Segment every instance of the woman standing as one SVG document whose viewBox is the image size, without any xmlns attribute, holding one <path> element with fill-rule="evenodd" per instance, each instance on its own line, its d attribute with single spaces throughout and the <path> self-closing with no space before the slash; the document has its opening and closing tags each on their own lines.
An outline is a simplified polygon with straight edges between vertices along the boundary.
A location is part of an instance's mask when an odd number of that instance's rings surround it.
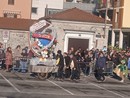
<svg viewBox="0 0 130 98">
<path fill-rule="evenodd" d="M 9 69 L 12 65 L 12 59 L 13 59 L 11 47 L 8 47 L 6 53 L 6 62 L 5 60 L 6 67 L 6 71 L 11 71 Z"/>
<path fill-rule="evenodd" d="M 21 47 L 22 46 L 18 45 L 15 50 L 14 55 L 14 56 L 16 63 L 16 68 L 18 69 L 20 66 L 20 60 L 22 49 L 21 51 Z"/>
</svg>

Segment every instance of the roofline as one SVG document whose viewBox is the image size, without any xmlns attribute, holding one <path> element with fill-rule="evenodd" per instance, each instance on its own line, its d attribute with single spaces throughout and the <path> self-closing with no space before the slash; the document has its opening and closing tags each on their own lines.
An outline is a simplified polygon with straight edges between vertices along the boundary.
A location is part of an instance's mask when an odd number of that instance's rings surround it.
<svg viewBox="0 0 130 98">
<path fill-rule="evenodd" d="M 16 30 L 14 31 L 19 31 L 23 32 L 24 31 L 29 32 L 29 30 L 27 30 L 15 29 L 4 28 L 0 28 L 0 30 L 7 30 L 12 31 Z"/>
<path fill-rule="evenodd" d="M 72 30 L 72 29 L 64 29 L 65 33 L 70 33 L 70 30 L 71 32 L 74 32 L 75 34 L 79 34 L 79 32 L 82 32 L 82 33 L 80 33 L 80 34 L 86 34 L 86 32 L 89 32 L 90 35 L 90 32 L 91 32 L 91 34 L 94 34 L 95 33 L 95 31 L 90 31 L 90 30 Z M 76 33 L 75 33 L 76 32 Z"/>
<path fill-rule="evenodd" d="M 99 25 L 100 24 L 100 26 L 105 26 L 105 23 L 98 23 L 89 22 L 85 22 L 73 21 L 61 20 L 54 19 L 50 19 L 50 21 L 54 22 L 65 23 L 78 24 L 85 24 L 89 25 L 87 24 L 94 25 Z M 112 26 L 112 24 L 106 24 L 106 26 Z"/>
</svg>

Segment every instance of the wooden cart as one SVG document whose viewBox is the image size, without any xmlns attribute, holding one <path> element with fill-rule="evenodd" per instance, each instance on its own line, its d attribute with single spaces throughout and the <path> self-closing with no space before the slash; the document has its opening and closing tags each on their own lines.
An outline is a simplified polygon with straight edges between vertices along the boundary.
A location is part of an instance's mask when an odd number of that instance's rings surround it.
<svg viewBox="0 0 130 98">
<path fill-rule="evenodd" d="M 47 78 L 49 73 L 56 73 L 58 71 L 58 67 L 56 66 L 45 66 L 39 65 L 41 66 L 37 65 L 37 66 L 30 65 L 30 69 L 32 70 L 29 70 L 33 73 L 37 73 L 38 78 L 41 79 L 46 79 Z"/>
</svg>

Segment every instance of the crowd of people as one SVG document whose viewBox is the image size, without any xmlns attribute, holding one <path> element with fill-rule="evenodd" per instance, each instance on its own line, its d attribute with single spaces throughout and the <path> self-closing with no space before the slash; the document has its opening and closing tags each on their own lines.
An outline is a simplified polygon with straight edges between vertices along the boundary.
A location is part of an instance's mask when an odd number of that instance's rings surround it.
<svg viewBox="0 0 130 98">
<path fill-rule="evenodd" d="M 19 44 L 14 50 L 14 52 L 11 47 L 7 47 L 6 51 L 3 47 L 3 45 L 4 44 L 0 43 L 0 69 L 2 69 L 8 72 L 10 72 L 14 66 L 13 67 L 14 61 L 17 69 L 17 71 L 22 72 L 27 72 L 27 67 L 28 53 L 28 48 L 26 47 L 22 49 L 21 50 L 21 46 Z"/>
<path fill-rule="evenodd" d="M 130 75 L 128 71 L 130 68 L 130 48 L 128 48 L 124 50 L 117 51 L 113 49 L 106 48 L 106 46 L 104 46 L 103 49 L 99 50 L 100 49 L 94 49 L 94 48 L 90 50 L 86 49 L 87 50 L 83 50 L 79 47 L 76 51 L 73 47 L 67 52 L 62 53 L 61 49 L 60 51 L 59 49 L 53 58 L 56 59 L 56 66 L 58 66 L 58 71 L 56 74 L 56 78 L 60 80 L 63 80 L 64 78 L 68 78 L 72 80 L 76 80 L 80 79 L 81 74 L 88 75 L 94 74 L 95 78 L 100 82 L 105 81 L 105 76 L 108 75 L 120 77 L 121 82 L 123 82 L 125 81 L 125 77 L 130 78 Z M 28 59 L 32 59 L 30 58 L 35 56 L 34 55 L 28 47 L 26 47 L 22 49 L 20 45 L 17 46 L 13 52 L 11 48 L 12 47 L 7 47 L 7 49 L 5 50 L 2 43 L 0 43 L 0 68 L 5 70 L 8 72 L 12 70 L 14 60 L 18 72 L 23 72 L 23 73 L 28 71 L 28 67 L 29 63 L 28 64 Z M 115 74 L 112 73 L 114 72 Z"/>
<path fill-rule="evenodd" d="M 79 47 L 76 51 L 72 46 L 71 49 L 67 52 L 69 53 L 63 53 L 63 57 L 60 49 L 57 53 L 57 55 L 56 59 L 57 59 L 59 63 L 56 65 L 59 66 L 58 73 L 58 77 L 61 79 L 63 79 L 63 74 L 65 78 L 70 78 L 71 80 L 76 79 L 80 79 L 80 74 L 82 73 L 86 75 L 91 75 L 93 72 L 95 77 L 99 82 L 105 81 L 106 80 L 105 76 L 107 75 L 115 77 L 119 77 L 120 78 L 120 82 L 124 82 L 125 81 L 125 77 L 130 78 L 130 75 L 128 71 L 130 68 L 130 48 L 128 48 L 125 50 L 121 50 L 119 51 L 111 49 L 107 49 L 105 45 L 102 50 L 96 49 L 87 50 L 83 50 L 80 48 Z M 59 60 L 58 58 L 60 58 L 60 62 Z"/>
</svg>

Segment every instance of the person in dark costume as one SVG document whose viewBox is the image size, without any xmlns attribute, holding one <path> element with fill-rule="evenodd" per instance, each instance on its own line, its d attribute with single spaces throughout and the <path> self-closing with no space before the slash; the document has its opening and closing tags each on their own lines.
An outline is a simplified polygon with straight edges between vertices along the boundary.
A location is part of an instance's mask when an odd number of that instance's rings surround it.
<svg viewBox="0 0 130 98">
<path fill-rule="evenodd" d="M 95 69 L 95 74 L 94 74 L 96 79 L 99 81 L 105 81 L 105 77 L 104 72 L 106 65 L 106 58 L 103 53 L 102 50 L 99 54 L 97 61 L 96 70 Z"/>
<path fill-rule="evenodd" d="M 60 49 L 59 51 L 58 49 L 56 59 L 57 60 L 57 64 L 56 64 L 58 67 L 58 72 L 57 73 L 58 79 L 63 80 L 63 74 L 64 62 L 64 58 Z"/>
<path fill-rule="evenodd" d="M 70 55 L 71 61 L 70 65 L 71 71 L 71 75 L 70 79 L 72 80 L 77 79 L 75 80 L 80 79 L 80 73 L 79 75 L 80 71 L 78 67 L 78 63 L 76 59 L 73 55 L 73 54 Z"/>
<path fill-rule="evenodd" d="M 71 74 L 70 63 L 71 60 L 69 55 L 67 54 L 69 53 L 64 53 L 64 59 L 65 63 L 64 61 L 65 65 L 65 78 L 69 78 Z"/>
</svg>

